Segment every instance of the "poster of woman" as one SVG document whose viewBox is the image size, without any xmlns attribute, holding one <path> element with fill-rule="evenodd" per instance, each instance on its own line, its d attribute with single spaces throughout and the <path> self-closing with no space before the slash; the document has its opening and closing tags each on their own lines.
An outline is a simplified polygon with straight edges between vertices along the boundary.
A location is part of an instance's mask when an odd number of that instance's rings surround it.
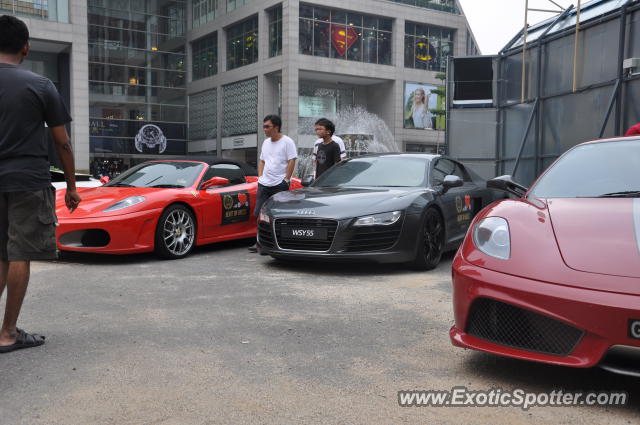
<svg viewBox="0 0 640 425">
<path fill-rule="evenodd" d="M 438 95 L 433 93 L 432 90 L 437 90 L 436 86 L 414 83 L 406 83 L 404 97 L 404 127 L 411 129 L 435 129 L 435 117 L 431 110 L 438 108 Z"/>
</svg>

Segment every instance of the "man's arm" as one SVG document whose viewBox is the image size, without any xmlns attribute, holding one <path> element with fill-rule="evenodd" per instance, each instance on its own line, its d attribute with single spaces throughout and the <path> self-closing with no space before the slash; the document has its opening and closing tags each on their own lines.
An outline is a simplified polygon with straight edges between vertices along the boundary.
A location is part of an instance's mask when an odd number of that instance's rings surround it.
<svg viewBox="0 0 640 425">
<path fill-rule="evenodd" d="M 262 176 L 265 164 L 265 161 L 263 160 L 259 160 L 258 165 L 258 177 L 260 177 Z"/>
<path fill-rule="evenodd" d="M 295 167 L 296 159 L 298 158 L 295 158 L 288 160 L 288 162 L 286 174 L 285 179 L 286 181 L 290 181 L 292 175 L 294 171 Z"/>
<path fill-rule="evenodd" d="M 340 145 L 336 143 L 336 146 L 334 150 L 334 164 L 339 164 L 337 163 L 341 162 L 342 156 Z"/>
<path fill-rule="evenodd" d="M 70 212 L 73 212 L 82 200 L 76 190 L 75 173 L 75 162 L 71 143 L 68 134 L 64 125 L 50 128 L 54 141 L 58 157 L 62 164 L 67 185 L 67 190 L 65 196 L 65 203 Z"/>
</svg>

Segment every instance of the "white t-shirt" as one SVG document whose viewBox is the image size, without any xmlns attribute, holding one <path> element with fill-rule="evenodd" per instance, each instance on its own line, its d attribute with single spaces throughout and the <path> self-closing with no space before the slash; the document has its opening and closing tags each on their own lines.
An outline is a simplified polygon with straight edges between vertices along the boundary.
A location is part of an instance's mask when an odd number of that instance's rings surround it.
<svg viewBox="0 0 640 425">
<path fill-rule="evenodd" d="M 261 185 L 273 187 L 283 182 L 286 175 L 287 166 L 289 160 L 297 158 L 297 150 L 294 141 L 286 135 L 282 135 L 280 139 L 274 142 L 269 138 L 263 141 L 260 159 L 265 162 L 263 172 L 258 181 Z"/>
<path fill-rule="evenodd" d="M 340 154 L 341 160 L 345 160 L 347 157 L 347 155 L 344 142 L 341 138 L 333 134 L 332 139 L 332 140 L 338 144 L 340 148 Z M 313 160 L 316 160 L 317 153 L 319 144 L 320 144 L 324 141 L 322 140 L 324 139 L 320 138 L 315 141 L 313 151 Z"/>
</svg>

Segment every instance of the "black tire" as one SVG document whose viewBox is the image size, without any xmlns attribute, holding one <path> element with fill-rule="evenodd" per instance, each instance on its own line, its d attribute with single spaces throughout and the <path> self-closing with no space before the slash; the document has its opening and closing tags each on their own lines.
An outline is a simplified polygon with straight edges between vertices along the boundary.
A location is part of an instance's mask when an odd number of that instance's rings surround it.
<svg viewBox="0 0 640 425">
<path fill-rule="evenodd" d="M 420 270 L 430 270 L 436 268 L 441 259 L 444 245 L 445 233 L 444 222 L 439 212 L 434 208 L 430 208 L 426 211 L 418 237 L 418 247 L 415 259 L 412 264 L 413 267 Z"/>
<path fill-rule="evenodd" d="M 168 207 L 161 215 L 156 228 L 155 239 L 155 251 L 158 256 L 165 259 L 178 259 L 186 257 L 192 250 L 195 245 L 196 229 L 196 224 L 195 219 L 192 213 L 186 206 L 175 204 Z"/>
</svg>

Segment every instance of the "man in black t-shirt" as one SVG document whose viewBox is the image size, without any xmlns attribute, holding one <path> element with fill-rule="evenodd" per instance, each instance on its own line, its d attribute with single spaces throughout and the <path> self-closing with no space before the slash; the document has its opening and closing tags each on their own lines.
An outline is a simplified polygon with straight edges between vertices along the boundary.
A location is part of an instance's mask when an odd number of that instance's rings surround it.
<svg viewBox="0 0 640 425">
<path fill-rule="evenodd" d="M 0 298 L 7 288 L 5 316 L 0 331 L 0 354 L 44 344 L 44 336 L 29 334 L 17 328 L 17 322 L 29 281 L 30 261 L 56 258 L 55 216 L 55 195 L 50 180 L 46 123 L 55 141 L 56 150 L 63 167 L 67 184 L 65 203 L 69 210 L 73 211 L 81 201 L 75 186 L 75 166 L 72 148 L 65 126 L 71 119 L 60 95 L 50 80 L 19 67 L 29 52 L 29 34 L 26 25 L 20 20 L 12 16 L 2 15 L 0 19 Z"/>
<path fill-rule="evenodd" d="M 329 120 L 324 118 L 317 121 L 315 125 L 315 132 L 319 138 L 314 145 L 313 156 L 315 167 L 315 175 L 316 179 L 327 170 L 341 161 L 341 155 L 342 149 L 332 138 L 335 131 L 335 125 Z"/>
</svg>

